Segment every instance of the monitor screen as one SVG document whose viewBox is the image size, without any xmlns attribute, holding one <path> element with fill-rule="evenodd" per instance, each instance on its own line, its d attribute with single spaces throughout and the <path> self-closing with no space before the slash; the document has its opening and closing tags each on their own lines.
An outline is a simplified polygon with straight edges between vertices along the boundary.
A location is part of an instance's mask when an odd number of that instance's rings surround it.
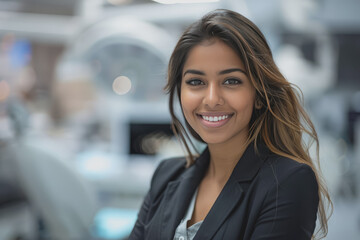
<svg viewBox="0 0 360 240">
<path fill-rule="evenodd" d="M 170 123 L 130 123 L 130 135 L 129 154 L 134 155 L 132 154 L 143 155 L 155 155 L 162 146 L 172 139 L 174 135 L 172 131 Z"/>
</svg>

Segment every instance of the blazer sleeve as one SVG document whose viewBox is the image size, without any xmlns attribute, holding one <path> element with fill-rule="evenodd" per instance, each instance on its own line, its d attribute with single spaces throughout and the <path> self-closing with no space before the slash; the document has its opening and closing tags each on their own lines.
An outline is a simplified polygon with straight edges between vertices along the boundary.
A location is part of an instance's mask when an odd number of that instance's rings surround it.
<svg viewBox="0 0 360 240">
<path fill-rule="evenodd" d="M 151 183 L 151 187 L 144 199 L 142 205 L 138 214 L 138 217 L 133 229 L 130 235 L 129 240 L 140 240 L 144 239 L 144 228 L 147 222 L 148 213 L 152 200 L 152 196 L 151 198 L 152 192 L 152 188 L 154 180 L 158 174 L 163 165 L 164 165 L 165 161 L 162 161 L 156 169 L 152 177 Z"/>
<path fill-rule="evenodd" d="M 143 202 L 139 212 L 137 220 L 132 231 L 130 235 L 129 240 L 141 240 L 145 239 L 145 227 L 148 223 L 154 213 L 153 204 L 157 199 L 164 191 L 169 181 L 170 181 L 176 178 L 182 173 L 185 168 L 186 162 L 185 158 L 175 158 L 171 159 L 168 159 L 161 162 L 155 171 L 151 180 L 150 189 L 146 195 Z"/>
<path fill-rule="evenodd" d="M 318 184 L 314 173 L 310 167 L 302 163 L 300 167 L 283 179 L 277 179 L 275 174 L 275 182 L 270 188 L 266 196 L 252 235 L 251 240 L 258 240 L 262 239 L 271 240 L 311 240 L 314 231 L 319 200 L 318 193 Z"/>
</svg>

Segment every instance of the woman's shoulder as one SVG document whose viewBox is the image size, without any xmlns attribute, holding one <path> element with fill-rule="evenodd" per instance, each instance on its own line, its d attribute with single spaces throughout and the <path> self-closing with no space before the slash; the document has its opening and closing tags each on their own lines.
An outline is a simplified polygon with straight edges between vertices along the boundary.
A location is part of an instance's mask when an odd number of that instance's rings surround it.
<svg viewBox="0 0 360 240">
<path fill-rule="evenodd" d="M 267 159 L 266 164 L 269 166 L 273 166 L 284 169 L 286 171 L 296 171 L 302 169 L 307 169 L 311 171 L 312 171 L 312 169 L 308 164 L 297 161 L 288 157 L 278 155 L 274 154 Z"/>
<path fill-rule="evenodd" d="M 259 173 L 259 177 L 263 180 L 268 181 L 269 184 L 282 185 L 287 185 L 288 183 L 295 184 L 310 184 L 317 188 L 317 182 L 315 173 L 313 169 L 308 164 L 299 162 L 294 160 L 287 157 L 282 156 L 274 154 L 271 154 L 264 163 Z"/>
<path fill-rule="evenodd" d="M 170 158 L 162 160 L 159 164 L 154 173 L 154 176 L 160 175 L 163 178 L 170 178 L 170 179 L 180 171 L 181 171 L 185 170 L 186 166 L 186 158 L 184 157 L 173 157 L 175 158 Z"/>
<path fill-rule="evenodd" d="M 151 182 L 151 190 L 153 193 L 157 193 L 162 191 L 166 186 L 168 182 L 172 181 L 177 179 L 186 168 L 186 161 L 185 157 L 174 157 L 176 158 L 171 158 L 162 160 L 159 164 L 154 172 Z"/>
</svg>

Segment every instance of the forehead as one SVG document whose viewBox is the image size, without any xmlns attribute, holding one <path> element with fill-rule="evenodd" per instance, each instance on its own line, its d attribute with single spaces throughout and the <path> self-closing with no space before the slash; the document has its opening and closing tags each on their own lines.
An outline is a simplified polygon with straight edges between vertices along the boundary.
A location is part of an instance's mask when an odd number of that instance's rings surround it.
<svg viewBox="0 0 360 240">
<path fill-rule="evenodd" d="M 190 68 L 204 71 L 221 70 L 229 68 L 240 68 L 244 70 L 244 65 L 242 61 L 235 51 L 224 42 L 218 39 L 213 39 L 209 40 L 206 40 L 195 46 L 190 50 L 187 58 L 184 65 L 183 72 Z"/>
</svg>

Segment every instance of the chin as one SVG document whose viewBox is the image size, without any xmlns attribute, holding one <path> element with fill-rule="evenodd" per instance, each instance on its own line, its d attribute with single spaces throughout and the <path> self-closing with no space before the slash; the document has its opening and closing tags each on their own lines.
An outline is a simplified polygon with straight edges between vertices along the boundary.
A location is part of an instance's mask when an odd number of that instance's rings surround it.
<svg viewBox="0 0 360 240">
<path fill-rule="evenodd" d="M 225 142 L 229 139 L 222 138 L 217 135 L 218 136 L 201 136 L 201 137 L 206 144 L 220 144 Z"/>
</svg>

